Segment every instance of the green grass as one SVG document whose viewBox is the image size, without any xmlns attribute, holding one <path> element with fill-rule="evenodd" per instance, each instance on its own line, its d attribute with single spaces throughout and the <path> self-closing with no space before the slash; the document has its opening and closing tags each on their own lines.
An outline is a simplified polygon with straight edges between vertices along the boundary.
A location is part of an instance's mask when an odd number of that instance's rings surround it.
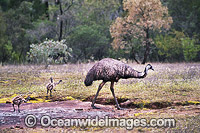
<svg viewBox="0 0 200 133">
<path fill-rule="evenodd" d="M 76 99 L 85 99 L 96 94 L 97 89 L 101 81 L 94 82 L 92 86 L 85 87 L 84 83 L 84 79 L 86 75 L 88 70 L 92 67 L 93 63 L 89 64 L 80 64 L 58 65 L 50 66 L 47 70 L 43 65 L 39 66 L 35 65 L 31 66 L 1 66 L 0 71 L 0 98 L 5 98 L 10 97 L 14 94 L 22 94 L 25 96 L 30 94 L 34 94 L 35 96 L 40 97 L 46 96 L 46 85 L 49 81 L 49 77 L 53 77 L 55 82 L 61 79 L 64 81 L 56 87 L 57 91 L 53 92 L 53 97 L 65 97 L 69 96 Z M 152 102 L 161 102 L 168 101 L 166 102 L 181 101 L 200 101 L 199 94 L 200 96 L 200 64 L 196 63 L 187 63 L 167 64 L 153 63 L 154 71 L 150 71 L 146 78 L 142 79 L 122 79 L 117 83 L 115 85 L 115 93 L 118 98 L 125 97 L 132 100 L 137 99 L 137 101 Z M 107 83 L 100 92 L 99 97 L 111 99 L 113 98 L 109 88 L 111 83 Z M 133 64 L 128 64 L 137 70 L 142 71 L 145 66 L 141 65 Z"/>
</svg>

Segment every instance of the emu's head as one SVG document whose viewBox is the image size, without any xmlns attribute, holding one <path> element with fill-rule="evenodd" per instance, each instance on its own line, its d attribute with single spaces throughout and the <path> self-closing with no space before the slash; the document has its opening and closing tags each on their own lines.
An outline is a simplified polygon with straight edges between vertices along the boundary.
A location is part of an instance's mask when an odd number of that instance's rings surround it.
<svg viewBox="0 0 200 133">
<path fill-rule="evenodd" d="M 26 102 L 30 100 L 32 98 L 29 96 L 26 98 L 25 98 L 24 102 Z"/>
<path fill-rule="evenodd" d="M 63 81 L 61 80 L 60 79 L 58 83 L 61 83 Z"/>
<path fill-rule="evenodd" d="M 152 70 L 154 71 L 153 67 L 149 64 L 148 64 L 145 69 L 146 71 L 151 69 Z"/>
<path fill-rule="evenodd" d="M 53 78 L 51 76 L 50 79 L 51 83 L 53 83 Z"/>
</svg>

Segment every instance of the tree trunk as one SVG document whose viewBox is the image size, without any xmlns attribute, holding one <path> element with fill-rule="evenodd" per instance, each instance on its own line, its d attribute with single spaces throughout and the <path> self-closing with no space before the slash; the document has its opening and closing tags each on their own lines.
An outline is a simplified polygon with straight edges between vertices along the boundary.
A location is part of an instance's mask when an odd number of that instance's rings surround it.
<svg viewBox="0 0 200 133">
<path fill-rule="evenodd" d="M 135 54 L 134 48 L 132 47 L 131 51 L 130 55 L 131 53 L 130 57 L 135 61 L 136 61 L 137 64 L 140 64 L 140 62 L 136 59 Z"/>
<path fill-rule="evenodd" d="M 146 34 L 146 49 L 144 54 L 144 58 L 143 59 L 142 64 L 145 64 L 149 55 L 150 49 L 149 35 L 149 29 L 147 29 L 145 30 Z"/>
<path fill-rule="evenodd" d="M 123 0 L 119 0 L 120 5 L 118 9 L 118 13 L 122 13 L 121 12 L 123 13 L 124 12 L 123 5 Z"/>
<path fill-rule="evenodd" d="M 48 9 L 49 11 L 49 4 L 47 0 L 45 3 L 45 13 L 48 20 L 49 20 L 49 14 Z"/>
<path fill-rule="evenodd" d="M 63 32 L 63 21 L 62 17 L 63 13 L 64 12 L 68 11 L 73 4 L 74 4 L 74 0 L 71 0 L 71 1 L 70 5 L 69 3 L 67 4 L 63 4 L 64 5 L 68 5 L 66 9 L 63 10 L 62 8 L 62 1 L 59 0 L 55 1 L 59 4 L 60 14 L 61 17 L 58 19 L 60 19 L 60 23 L 59 36 L 58 40 L 61 41 L 62 40 Z"/>
<path fill-rule="evenodd" d="M 59 29 L 60 27 L 59 31 L 60 29 L 59 34 L 59 39 L 57 40 L 61 41 L 62 40 L 62 36 L 63 30 L 62 31 L 63 27 L 63 22 L 62 17 L 63 13 L 62 6 L 61 2 L 59 2 L 60 14 L 61 17 L 60 18 L 59 17 L 60 25 Z"/>
<path fill-rule="evenodd" d="M 62 40 L 62 36 L 63 30 L 62 32 L 63 26 L 63 20 L 60 20 L 60 25 L 59 38 L 58 40 L 61 41 Z"/>
</svg>

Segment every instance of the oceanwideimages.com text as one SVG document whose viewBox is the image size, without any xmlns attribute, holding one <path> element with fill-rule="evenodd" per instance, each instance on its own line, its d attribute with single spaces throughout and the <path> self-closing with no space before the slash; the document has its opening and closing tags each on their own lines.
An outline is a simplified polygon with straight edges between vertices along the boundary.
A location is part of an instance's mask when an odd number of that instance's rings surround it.
<svg viewBox="0 0 200 133">
<path fill-rule="evenodd" d="M 99 116 L 93 117 L 89 116 L 86 118 L 71 118 L 61 119 L 51 118 L 50 116 L 46 115 L 42 116 L 39 121 L 34 115 L 27 115 L 24 121 L 26 126 L 28 127 L 32 127 L 37 126 L 37 123 L 40 122 L 40 125 L 43 127 L 85 127 L 89 126 L 96 127 L 123 127 L 129 130 L 133 129 L 135 127 L 174 127 L 176 126 L 176 122 L 175 119 L 171 118 L 158 118 L 160 119 L 153 118 L 149 120 L 148 120 L 144 118 L 139 119 L 137 118 L 111 118 L 108 116 L 103 117 L 105 118 L 99 118 Z"/>
</svg>

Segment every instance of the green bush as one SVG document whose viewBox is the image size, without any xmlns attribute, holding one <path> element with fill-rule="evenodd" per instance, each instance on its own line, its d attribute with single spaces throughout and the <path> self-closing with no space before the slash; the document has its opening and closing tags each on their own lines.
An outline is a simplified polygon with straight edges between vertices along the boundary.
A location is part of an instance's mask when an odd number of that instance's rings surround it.
<svg viewBox="0 0 200 133">
<path fill-rule="evenodd" d="M 2 44 L 0 40 L 0 62 L 5 63 L 3 62 L 7 62 L 11 60 L 11 56 L 13 48 L 11 42 L 9 41 L 6 42 L 5 40 Z"/>
<path fill-rule="evenodd" d="M 200 50 L 200 45 L 197 45 L 197 42 L 196 37 L 192 37 L 192 38 L 185 36 L 186 35 L 182 32 L 177 31 L 173 30 L 170 34 L 166 35 L 157 35 L 154 40 L 155 40 L 155 44 L 158 50 L 158 54 L 160 57 L 162 61 L 168 60 L 173 61 L 177 60 L 180 61 L 194 61 L 197 59 L 198 53 Z"/>
<path fill-rule="evenodd" d="M 104 57 L 102 56 L 105 56 L 108 50 L 109 45 L 109 38 L 107 38 L 105 34 L 101 32 L 100 28 L 102 27 L 98 25 L 93 25 L 89 26 L 85 25 L 81 25 L 76 28 L 73 33 L 71 33 L 69 37 L 67 39 L 69 40 L 70 44 L 70 45 L 74 50 L 75 55 L 77 56 L 77 60 L 92 59 L 100 59 Z"/>
<path fill-rule="evenodd" d="M 185 36 L 183 32 L 175 31 L 172 32 L 168 35 L 157 35 L 154 40 L 155 42 L 155 44 L 158 49 L 158 54 L 159 56 L 161 61 L 169 60 L 172 61 L 178 61 L 183 60 L 183 56 L 182 41 L 181 39 L 186 37 Z"/>
<path fill-rule="evenodd" d="M 198 53 L 200 50 L 200 46 L 195 44 L 196 43 L 194 38 L 191 39 L 188 37 L 184 38 L 181 39 L 183 48 L 184 59 L 187 61 L 192 61 L 196 58 Z"/>
<path fill-rule="evenodd" d="M 13 49 L 13 47 L 11 41 L 10 42 L 9 38 L 6 33 L 7 29 L 6 21 L 4 20 L 3 15 L 4 15 L 1 11 L 1 7 L 0 9 L 0 63 L 2 63 L 3 65 L 3 63 L 11 61 L 11 56 Z"/>
<path fill-rule="evenodd" d="M 27 53 L 28 57 L 28 60 L 32 62 L 33 63 L 41 63 L 50 64 L 54 63 L 58 64 L 61 63 L 65 63 L 69 61 L 72 56 L 72 49 L 68 47 L 65 40 L 57 41 L 49 40 L 47 40 L 43 42 L 38 44 L 31 44 L 30 47 L 30 52 Z"/>
</svg>

